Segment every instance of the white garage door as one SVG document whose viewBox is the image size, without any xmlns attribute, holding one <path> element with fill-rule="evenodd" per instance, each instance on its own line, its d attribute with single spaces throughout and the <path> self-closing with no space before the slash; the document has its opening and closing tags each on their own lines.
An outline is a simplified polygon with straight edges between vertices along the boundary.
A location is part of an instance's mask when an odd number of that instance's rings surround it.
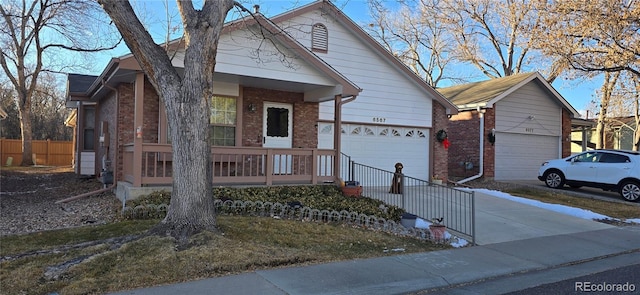
<svg viewBox="0 0 640 295">
<path fill-rule="evenodd" d="M 495 180 L 537 180 L 537 173 L 540 166 L 544 161 L 551 159 L 555 159 L 560 157 L 559 136 L 550 136 L 526 134 L 506 133 L 497 132 L 495 146 Z"/>
<path fill-rule="evenodd" d="M 382 126 L 347 124 L 342 124 L 342 152 L 350 156 L 352 160 L 358 163 L 393 172 L 395 163 L 400 162 L 404 167 L 403 171 L 405 175 L 424 180 L 428 179 L 429 169 L 428 130 L 424 128 L 403 128 L 387 126 Z M 321 123 L 319 127 L 319 148 L 333 148 L 333 124 Z"/>
</svg>

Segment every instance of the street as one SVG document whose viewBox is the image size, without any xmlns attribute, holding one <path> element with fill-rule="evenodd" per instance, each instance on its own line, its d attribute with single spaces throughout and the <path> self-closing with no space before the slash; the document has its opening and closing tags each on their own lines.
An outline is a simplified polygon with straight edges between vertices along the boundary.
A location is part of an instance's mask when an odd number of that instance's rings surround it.
<svg viewBox="0 0 640 295">
<path fill-rule="evenodd" d="M 586 261 L 581 263 L 549 268 L 497 277 L 472 283 L 445 288 L 426 290 L 417 294 L 505 294 L 514 295 L 581 294 L 638 294 L 640 287 L 640 251 L 636 250 L 630 253 Z M 629 290 L 625 292 L 604 291 L 600 293 L 599 289 L 619 288 Z"/>
<path fill-rule="evenodd" d="M 527 295 L 560 294 L 578 294 L 582 293 L 599 294 L 638 294 L 640 291 L 640 263 L 633 265 L 622 267 L 584 276 L 565 280 L 515 292 L 507 293 L 511 295 Z"/>
</svg>

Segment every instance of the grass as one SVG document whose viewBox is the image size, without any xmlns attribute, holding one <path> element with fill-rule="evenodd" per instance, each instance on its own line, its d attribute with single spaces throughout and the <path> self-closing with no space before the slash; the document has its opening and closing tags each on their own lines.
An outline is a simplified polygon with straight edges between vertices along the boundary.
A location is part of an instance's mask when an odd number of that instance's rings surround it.
<svg viewBox="0 0 640 295">
<path fill-rule="evenodd" d="M 640 218 L 640 207 L 632 204 L 628 204 L 617 202 L 612 202 L 588 198 L 572 196 L 560 193 L 552 192 L 529 188 L 506 189 L 504 192 L 512 195 L 554 204 L 559 204 L 592 211 L 596 213 L 602 214 L 613 218 L 617 218 L 623 220 L 631 218 Z"/>
<path fill-rule="evenodd" d="M 260 217 L 218 216 L 218 226 L 224 234 L 203 233 L 192 237 L 190 249 L 178 251 L 173 240 L 169 238 L 150 236 L 126 244 L 115 250 L 104 244 L 64 251 L 55 251 L 0 261 L 0 283 L 4 294 L 45 294 L 55 292 L 62 294 L 96 294 L 239 273 L 260 269 L 299 265 L 322 263 L 333 261 L 448 249 L 448 246 L 340 224 L 314 223 Z M 119 222 L 111 224 L 4 237 L 0 238 L 0 252 L 4 257 L 46 249 L 54 249 L 67 245 L 121 236 L 142 233 L 160 220 Z M 48 267 L 91 255 L 95 256 L 71 267 L 56 280 L 44 278 Z M 395 248 L 404 248 L 404 252 L 388 251 Z"/>
<path fill-rule="evenodd" d="M 47 294 L 55 292 L 62 294 L 97 294 L 239 273 L 262 269 L 323 263 L 327 262 L 447 249 L 449 246 L 338 224 L 304 222 L 269 218 L 219 215 L 217 221 L 222 234 L 203 233 L 193 237 L 189 248 L 179 251 L 173 239 L 154 236 L 145 237 L 115 248 L 108 244 L 97 242 L 87 246 L 74 248 L 67 246 L 125 236 L 142 234 L 160 220 L 129 220 L 102 225 L 0 237 L 0 294 Z M 338 197 L 336 193 L 324 188 L 303 187 L 301 192 L 290 188 L 271 188 L 265 192 L 249 189 L 242 192 L 229 189 L 219 189 L 215 195 L 231 199 L 249 199 L 255 201 L 271 201 L 274 195 L 281 201 L 299 201 L 319 208 L 346 209 L 362 211 L 378 208 L 378 204 L 363 198 L 357 200 Z M 589 210 L 615 218 L 640 218 L 640 206 L 582 198 L 529 188 L 519 188 L 504 191 L 510 194 L 549 203 L 561 204 Z M 49 267 L 92 256 L 74 265 L 54 279 L 46 275 Z M 169 199 L 167 194 L 155 194 L 148 201 L 152 203 Z M 387 218 L 392 219 L 400 214 L 401 210 L 393 210 Z M 405 252 L 388 251 L 401 247 Z"/>
</svg>

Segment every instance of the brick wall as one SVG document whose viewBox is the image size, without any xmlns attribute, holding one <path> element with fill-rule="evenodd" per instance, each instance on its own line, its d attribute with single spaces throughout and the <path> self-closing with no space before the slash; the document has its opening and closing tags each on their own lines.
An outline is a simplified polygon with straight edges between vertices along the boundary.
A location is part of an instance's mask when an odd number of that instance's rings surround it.
<svg viewBox="0 0 640 295">
<path fill-rule="evenodd" d="M 243 146 L 262 146 L 263 140 L 263 101 L 271 102 L 288 103 L 293 105 L 293 148 L 317 148 L 317 130 L 316 126 L 319 113 L 319 103 L 303 102 L 303 93 L 299 93 L 253 88 L 243 88 L 243 103 L 245 107 L 243 110 L 242 143 Z M 255 112 L 250 112 L 246 106 L 253 104 L 257 107 Z"/>
<path fill-rule="evenodd" d="M 444 181 L 446 182 L 449 176 L 448 169 L 448 159 L 449 149 L 446 149 L 443 144 L 436 139 L 436 134 L 440 129 L 449 132 L 449 127 L 448 125 L 449 121 L 447 116 L 445 107 L 434 101 L 433 106 L 433 119 L 432 140 L 429 141 L 433 143 L 431 163 L 432 162 L 431 172 L 432 170 L 432 176 L 436 175 Z"/>
<path fill-rule="evenodd" d="M 148 143 L 158 143 L 159 137 L 159 103 L 160 105 L 159 97 L 157 93 L 151 83 L 145 78 L 144 92 L 143 119 L 143 142 Z"/>
<path fill-rule="evenodd" d="M 495 106 L 494 108 L 485 110 L 484 119 L 484 126 L 485 124 L 484 133 L 484 172 L 482 177 L 488 179 L 493 179 L 495 176 L 495 146 L 490 143 L 488 139 L 488 136 L 492 130 L 496 127 L 495 120 Z"/>
<path fill-rule="evenodd" d="M 449 121 L 448 137 L 451 143 L 449 150 L 448 157 L 449 176 L 458 179 L 466 178 L 475 175 L 479 173 L 479 148 L 480 142 L 479 135 L 480 121 L 478 111 L 465 111 L 451 117 Z M 487 109 L 484 115 L 485 144 L 483 153 L 484 159 L 484 173 L 483 177 L 494 177 L 495 147 L 488 142 L 487 136 L 495 126 L 495 109 Z M 467 163 L 471 162 L 473 166 L 471 169 L 467 169 Z"/>
<path fill-rule="evenodd" d="M 562 143 L 562 156 L 563 158 L 568 156 L 571 155 L 571 140 L 570 142 L 571 134 L 571 116 L 568 110 L 564 109 L 563 108 L 562 115 L 562 134 L 561 139 Z"/>
</svg>

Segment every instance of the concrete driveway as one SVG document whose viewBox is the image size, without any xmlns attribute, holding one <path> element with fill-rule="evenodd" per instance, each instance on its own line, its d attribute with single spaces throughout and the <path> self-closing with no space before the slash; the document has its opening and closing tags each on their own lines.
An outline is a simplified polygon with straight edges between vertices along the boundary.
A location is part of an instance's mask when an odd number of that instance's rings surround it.
<svg viewBox="0 0 640 295">
<path fill-rule="evenodd" d="M 483 245 L 550 236 L 583 232 L 604 229 L 613 228 L 614 226 L 591 220 L 584 219 L 521 203 L 481 193 L 476 191 L 475 198 L 476 211 L 475 215 L 476 227 L 476 244 Z"/>
</svg>

